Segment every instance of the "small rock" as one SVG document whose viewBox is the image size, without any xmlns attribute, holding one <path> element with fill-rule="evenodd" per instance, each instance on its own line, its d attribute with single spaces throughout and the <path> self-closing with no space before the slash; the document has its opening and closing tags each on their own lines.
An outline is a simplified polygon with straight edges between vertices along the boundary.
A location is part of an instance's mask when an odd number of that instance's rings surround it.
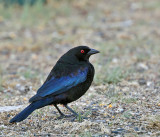
<svg viewBox="0 0 160 137">
<path fill-rule="evenodd" d="M 139 128 L 138 127 L 134 127 L 135 132 L 136 131 L 139 131 Z"/>
<path fill-rule="evenodd" d="M 97 112 L 99 110 L 96 108 L 92 108 L 92 112 L 93 111 Z"/>
<path fill-rule="evenodd" d="M 154 83 L 150 81 L 148 81 L 147 84 L 148 87 L 154 87 Z"/>
<path fill-rule="evenodd" d="M 124 111 L 124 109 L 121 107 L 119 108 L 114 112 L 119 113 L 125 112 Z"/>
<path fill-rule="evenodd" d="M 126 130 L 122 128 L 118 128 L 117 131 L 120 132 L 124 132 Z"/>
<path fill-rule="evenodd" d="M 146 97 L 142 97 L 143 100 L 146 100 Z"/>
<path fill-rule="evenodd" d="M 4 125 L 0 125 L 0 128 L 8 128 L 8 127 Z"/>
<path fill-rule="evenodd" d="M 126 130 L 123 128 L 118 128 L 117 130 L 110 132 L 116 134 L 121 134 L 125 132 Z"/>
<path fill-rule="evenodd" d="M 0 112 L 5 112 L 13 110 L 16 110 L 23 107 L 23 105 L 18 105 L 20 106 L 4 106 L 0 107 Z"/>
<path fill-rule="evenodd" d="M 148 135 L 152 135 L 153 133 L 152 132 L 148 132 Z"/>
<path fill-rule="evenodd" d="M 31 87 L 27 86 L 25 86 L 25 92 L 26 92 L 30 91 Z"/>
<path fill-rule="evenodd" d="M 144 78 L 139 78 L 138 81 L 139 85 L 146 85 L 147 82 L 146 81 Z"/>
<path fill-rule="evenodd" d="M 112 61 L 114 63 L 118 63 L 118 59 L 117 58 L 113 58 Z"/>
<path fill-rule="evenodd" d="M 105 133 L 110 134 L 111 133 L 110 128 L 106 126 L 102 123 L 100 123 L 100 127 L 102 132 Z"/>
<path fill-rule="evenodd" d="M 25 93 L 29 91 L 31 91 L 29 90 L 33 87 L 28 86 L 24 86 L 20 84 L 18 84 L 16 85 L 17 91 L 18 89 L 21 93 Z"/>
<path fill-rule="evenodd" d="M 100 123 L 105 123 L 107 121 L 105 120 L 95 120 L 95 122 Z"/>
<path fill-rule="evenodd" d="M 26 131 L 27 129 L 27 127 L 21 127 L 22 131 Z"/>
<path fill-rule="evenodd" d="M 139 63 L 137 67 L 138 67 L 138 70 L 143 70 L 142 71 L 148 70 L 148 66 L 146 64 L 140 63 Z M 140 72 L 141 71 L 139 71 L 139 72 Z"/>
<path fill-rule="evenodd" d="M 116 131 L 112 131 L 111 133 L 118 134 L 120 132 Z"/>
</svg>

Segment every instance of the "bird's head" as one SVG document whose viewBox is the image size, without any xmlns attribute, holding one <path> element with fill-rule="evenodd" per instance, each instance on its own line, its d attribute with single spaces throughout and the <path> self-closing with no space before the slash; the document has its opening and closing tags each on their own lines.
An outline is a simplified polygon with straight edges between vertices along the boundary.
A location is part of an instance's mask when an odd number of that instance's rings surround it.
<svg viewBox="0 0 160 137">
<path fill-rule="evenodd" d="M 62 60 L 66 62 L 68 62 L 70 59 L 71 63 L 74 63 L 76 61 L 88 61 L 90 56 L 94 54 L 100 53 L 98 52 L 100 51 L 93 49 L 92 49 L 87 46 L 77 46 L 79 47 L 75 47 L 71 49 L 61 57 Z"/>
</svg>

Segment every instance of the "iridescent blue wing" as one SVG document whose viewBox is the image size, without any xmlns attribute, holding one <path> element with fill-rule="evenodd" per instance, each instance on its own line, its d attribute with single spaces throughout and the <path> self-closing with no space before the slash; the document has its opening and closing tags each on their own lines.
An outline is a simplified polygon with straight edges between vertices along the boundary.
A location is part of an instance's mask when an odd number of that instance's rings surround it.
<svg viewBox="0 0 160 137">
<path fill-rule="evenodd" d="M 43 84 L 39 89 L 37 92 L 37 96 L 38 95 L 42 97 L 44 97 L 52 94 L 53 95 L 57 95 L 62 93 L 73 87 L 74 87 L 79 84 L 84 82 L 86 80 L 88 71 L 88 68 L 84 68 L 86 69 L 80 70 L 75 74 L 71 73 L 69 76 L 65 76 L 58 78 L 53 77 L 48 81 Z"/>
</svg>

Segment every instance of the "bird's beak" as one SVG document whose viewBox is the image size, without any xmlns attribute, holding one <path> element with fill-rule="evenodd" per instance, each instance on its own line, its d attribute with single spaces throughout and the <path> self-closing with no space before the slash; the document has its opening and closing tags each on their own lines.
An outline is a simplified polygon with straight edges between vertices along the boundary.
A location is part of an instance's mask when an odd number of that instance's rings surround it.
<svg viewBox="0 0 160 137">
<path fill-rule="evenodd" d="M 86 54 L 90 55 L 99 53 L 99 51 L 94 49 L 90 49 L 90 51 Z"/>
</svg>

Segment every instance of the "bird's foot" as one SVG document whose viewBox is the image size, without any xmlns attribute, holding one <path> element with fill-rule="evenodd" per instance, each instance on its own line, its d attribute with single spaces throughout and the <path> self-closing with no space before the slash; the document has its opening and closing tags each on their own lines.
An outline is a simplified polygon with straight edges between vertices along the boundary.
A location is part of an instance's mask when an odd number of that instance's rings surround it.
<svg viewBox="0 0 160 137">
<path fill-rule="evenodd" d="M 70 121 L 73 122 L 77 119 L 79 122 L 82 122 L 83 119 L 88 119 L 88 117 L 80 116 L 82 115 L 77 115 Z"/>
<path fill-rule="evenodd" d="M 60 119 L 72 117 L 75 115 L 71 114 L 73 115 L 61 115 L 56 119 Z"/>
<path fill-rule="evenodd" d="M 58 117 L 55 119 L 59 119 L 57 120 L 62 119 L 65 117 L 62 115 Z"/>
<path fill-rule="evenodd" d="M 75 115 L 72 114 L 70 115 L 64 115 L 65 118 L 73 117 Z"/>
</svg>

